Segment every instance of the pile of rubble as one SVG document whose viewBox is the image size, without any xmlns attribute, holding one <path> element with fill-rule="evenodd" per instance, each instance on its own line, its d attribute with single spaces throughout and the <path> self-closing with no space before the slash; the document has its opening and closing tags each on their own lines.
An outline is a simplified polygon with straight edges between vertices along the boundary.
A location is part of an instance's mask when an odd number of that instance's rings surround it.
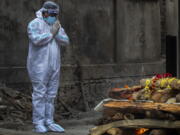
<svg viewBox="0 0 180 135">
<path fill-rule="evenodd" d="M 0 121 L 15 122 L 19 122 L 23 123 L 23 121 L 30 120 L 31 118 L 32 107 L 31 102 L 31 96 L 29 96 L 18 91 L 4 86 L 2 87 L 0 87 Z"/>
<path fill-rule="evenodd" d="M 33 120 L 32 119 L 32 101 L 31 94 L 28 94 L 24 92 L 14 89 L 4 86 L 0 86 L 0 121 L 5 121 L 9 123 L 13 123 L 13 122 L 18 123 L 22 123 Z M 61 119 L 65 119 L 77 117 L 79 111 L 77 110 L 72 109 L 68 104 L 59 98 L 57 98 L 57 101 L 55 105 L 56 109 L 55 118 L 57 120 Z"/>
</svg>

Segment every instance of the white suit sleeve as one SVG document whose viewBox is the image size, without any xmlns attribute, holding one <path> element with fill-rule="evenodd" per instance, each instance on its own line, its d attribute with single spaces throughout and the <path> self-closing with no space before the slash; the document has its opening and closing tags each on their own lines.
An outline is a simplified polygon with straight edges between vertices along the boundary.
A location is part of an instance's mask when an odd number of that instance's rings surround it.
<svg viewBox="0 0 180 135">
<path fill-rule="evenodd" d="M 67 45 L 71 42 L 69 42 L 69 38 L 63 28 L 61 27 L 56 36 L 55 37 L 55 38 L 58 43 L 58 44 L 63 45 Z"/>
<path fill-rule="evenodd" d="M 48 43 L 52 40 L 53 36 L 49 31 L 49 33 L 47 32 L 42 32 L 44 31 L 40 29 L 42 29 L 40 25 L 40 22 L 31 22 L 28 26 L 28 36 L 32 43 L 35 45 L 39 46 L 48 44 Z"/>
</svg>

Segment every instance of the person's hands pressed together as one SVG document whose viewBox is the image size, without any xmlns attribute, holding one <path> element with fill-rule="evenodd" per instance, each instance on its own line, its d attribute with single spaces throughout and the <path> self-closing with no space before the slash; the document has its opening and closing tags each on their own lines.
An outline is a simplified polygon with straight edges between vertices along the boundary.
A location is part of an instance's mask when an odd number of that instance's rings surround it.
<svg viewBox="0 0 180 135">
<path fill-rule="evenodd" d="M 53 37 L 56 35 L 61 27 L 60 21 L 58 19 L 52 26 L 51 30 L 50 30 L 53 35 Z"/>
</svg>

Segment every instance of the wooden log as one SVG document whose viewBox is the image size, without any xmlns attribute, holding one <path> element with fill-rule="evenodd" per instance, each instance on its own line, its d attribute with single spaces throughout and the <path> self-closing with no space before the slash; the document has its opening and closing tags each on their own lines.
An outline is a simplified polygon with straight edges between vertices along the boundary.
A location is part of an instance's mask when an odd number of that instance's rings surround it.
<svg viewBox="0 0 180 135">
<path fill-rule="evenodd" d="M 118 113 L 115 113 L 112 117 L 112 114 L 109 115 L 109 117 L 107 113 L 105 118 L 105 114 L 104 117 L 102 118 L 104 118 L 111 121 L 124 120 L 124 119 L 131 120 L 135 119 L 135 118 L 134 114 L 129 113 L 125 113 L 125 114 L 117 112 Z M 110 117 L 110 115 L 111 115 L 111 116 Z"/>
<path fill-rule="evenodd" d="M 134 120 L 124 120 L 118 121 L 103 125 L 95 127 L 91 129 L 90 130 L 90 135 L 101 135 L 103 134 L 108 130 L 112 128 L 120 128 L 118 127 L 125 128 L 135 128 L 135 129 L 140 127 L 145 128 L 161 128 L 176 129 L 180 128 L 180 121 L 167 121 L 147 119 L 136 119 Z"/>
<path fill-rule="evenodd" d="M 103 119 L 98 125 L 105 124 L 112 122 L 121 120 L 125 120 L 128 119 L 126 120 L 140 119 L 144 118 L 149 119 L 166 120 L 168 120 L 173 121 L 178 120 L 180 119 L 179 116 L 169 113 L 161 111 L 143 111 L 137 112 L 136 110 L 133 114 L 133 112 L 130 113 L 128 112 L 129 110 L 124 111 L 124 113 L 122 113 L 122 110 L 118 109 L 107 108 L 104 110 Z M 109 110 L 114 110 L 113 112 L 107 111 Z"/>
<path fill-rule="evenodd" d="M 150 131 L 149 135 L 167 135 L 166 130 L 162 129 L 154 129 Z"/>
<path fill-rule="evenodd" d="M 176 102 L 178 102 L 179 104 L 180 100 L 180 94 L 177 94 L 176 97 Z"/>
<path fill-rule="evenodd" d="M 116 90 L 111 90 L 108 95 L 109 95 L 110 98 L 119 99 L 130 99 L 128 98 L 132 97 L 132 95 L 134 91 L 133 91 L 128 88 L 122 88 L 118 90 L 114 89 Z"/>
<path fill-rule="evenodd" d="M 172 113 L 176 114 L 180 114 L 180 105 L 172 104 L 160 103 L 144 102 L 137 102 L 121 101 L 111 101 L 105 104 L 104 105 L 105 108 L 114 108 L 123 109 L 121 110 L 126 109 L 136 111 L 140 111 L 155 110 L 163 111 Z"/>
<path fill-rule="evenodd" d="M 120 120 L 124 119 L 124 115 L 121 113 L 116 113 L 112 118 L 112 120 Z"/>
<path fill-rule="evenodd" d="M 126 120 L 131 120 L 135 119 L 135 116 L 134 115 L 130 113 L 127 113 L 123 115 L 123 118 Z"/>
<path fill-rule="evenodd" d="M 112 128 L 108 130 L 107 129 L 107 133 L 110 135 L 122 135 L 123 133 L 123 131 L 119 128 Z"/>
<path fill-rule="evenodd" d="M 160 111 L 146 111 L 145 114 L 145 118 L 156 119 L 160 119 L 169 120 L 173 121 L 177 119 L 176 118 L 175 115 L 168 113 L 167 113 Z"/>
<path fill-rule="evenodd" d="M 138 85 L 139 86 L 135 86 L 126 88 L 115 88 L 110 91 L 109 92 L 109 96 L 110 98 L 119 99 L 127 99 L 132 98 L 132 95 L 133 93 L 142 89 L 142 86 Z"/>
<path fill-rule="evenodd" d="M 59 98 L 58 99 L 58 100 L 62 105 L 65 109 L 73 115 L 74 115 L 78 112 L 77 111 L 68 106 L 64 101 Z"/>
</svg>

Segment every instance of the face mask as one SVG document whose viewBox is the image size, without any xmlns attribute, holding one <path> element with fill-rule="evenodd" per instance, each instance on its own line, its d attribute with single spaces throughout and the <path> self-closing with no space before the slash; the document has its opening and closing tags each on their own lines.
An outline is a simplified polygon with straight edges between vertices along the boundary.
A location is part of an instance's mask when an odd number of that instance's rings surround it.
<svg viewBox="0 0 180 135">
<path fill-rule="evenodd" d="M 56 22 L 56 19 L 57 21 L 56 17 L 52 17 L 50 16 L 46 18 L 43 19 L 49 24 L 52 25 Z"/>
</svg>

